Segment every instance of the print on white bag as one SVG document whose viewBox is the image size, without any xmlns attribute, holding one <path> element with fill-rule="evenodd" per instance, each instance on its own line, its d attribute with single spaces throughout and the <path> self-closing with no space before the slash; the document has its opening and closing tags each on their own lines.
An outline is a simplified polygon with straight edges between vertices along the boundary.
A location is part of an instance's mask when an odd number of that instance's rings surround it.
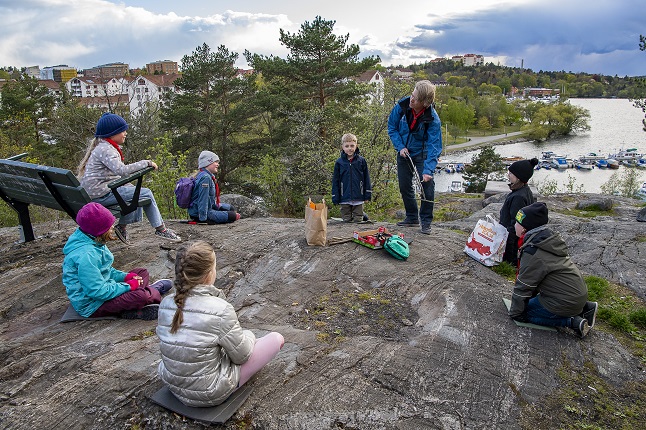
<svg viewBox="0 0 646 430">
<path fill-rule="evenodd" d="M 480 219 L 468 239 L 464 251 L 466 253 L 474 259 L 487 266 L 492 266 L 501 262 L 504 253 L 508 232 L 503 226 L 496 221 L 491 214 L 487 214 L 486 220 Z"/>
</svg>

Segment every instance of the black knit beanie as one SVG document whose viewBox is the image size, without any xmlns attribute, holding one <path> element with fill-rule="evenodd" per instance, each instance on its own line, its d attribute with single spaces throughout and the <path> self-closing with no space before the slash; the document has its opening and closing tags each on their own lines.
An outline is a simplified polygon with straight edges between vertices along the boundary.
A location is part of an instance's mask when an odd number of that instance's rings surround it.
<svg viewBox="0 0 646 430">
<path fill-rule="evenodd" d="M 533 158 L 530 160 L 520 160 L 515 162 L 511 164 L 508 170 L 513 174 L 522 182 L 527 183 L 532 176 L 534 171 L 534 167 L 538 164 L 538 158 Z"/>
<path fill-rule="evenodd" d="M 548 209 L 545 203 L 541 202 L 536 202 L 519 210 L 516 215 L 516 221 L 528 231 L 546 224 L 548 223 Z"/>
</svg>

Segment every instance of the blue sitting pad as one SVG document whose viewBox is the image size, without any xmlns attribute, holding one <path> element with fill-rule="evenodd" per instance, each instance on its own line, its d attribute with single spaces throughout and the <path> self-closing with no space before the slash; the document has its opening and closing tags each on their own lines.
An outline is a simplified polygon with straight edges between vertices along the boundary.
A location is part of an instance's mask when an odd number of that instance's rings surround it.
<svg viewBox="0 0 646 430">
<path fill-rule="evenodd" d="M 544 326 L 530 323 L 521 322 L 514 320 L 513 320 L 517 326 L 519 326 L 537 329 L 549 331 L 557 331 L 556 328 L 548 326 Z M 511 306 L 511 300 L 509 299 L 504 298 L 502 299 L 508 311 L 510 311 L 509 310 Z"/>
<path fill-rule="evenodd" d="M 75 310 L 71 304 L 70 304 L 64 314 L 61 318 L 60 322 L 62 323 L 78 321 L 82 321 L 105 320 L 113 320 L 118 318 L 115 316 L 91 317 L 84 317 L 80 316 L 76 310 Z"/>
<path fill-rule="evenodd" d="M 228 399 L 223 403 L 219 405 L 210 407 L 191 407 L 185 405 L 174 396 L 166 386 L 157 391 L 151 398 L 153 402 L 169 410 L 188 418 L 203 422 L 223 424 L 234 414 L 245 401 L 252 392 L 252 386 L 243 385 L 243 386 L 230 395 Z"/>
</svg>

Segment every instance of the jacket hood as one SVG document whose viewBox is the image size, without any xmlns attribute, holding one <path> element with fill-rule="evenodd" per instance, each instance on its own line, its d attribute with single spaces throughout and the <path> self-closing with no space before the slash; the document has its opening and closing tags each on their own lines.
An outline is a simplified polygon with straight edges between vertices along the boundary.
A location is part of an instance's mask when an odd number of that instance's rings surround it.
<svg viewBox="0 0 646 430">
<path fill-rule="evenodd" d="M 526 233 L 525 237 L 526 239 L 521 248 L 534 247 L 560 257 L 568 256 L 568 249 L 566 244 L 559 234 L 551 231 L 550 229 L 544 226 L 541 226 Z"/>
<path fill-rule="evenodd" d="M 83 232 L 78 227 L 74 232 L 69 238 L 64 247 L 63 250 L 64 255 L 67 255 L 79 248 L 84 246 L 91 245 L 99 247 L 105 246 L 104 244 L 100 244 Z"/>
</svg>

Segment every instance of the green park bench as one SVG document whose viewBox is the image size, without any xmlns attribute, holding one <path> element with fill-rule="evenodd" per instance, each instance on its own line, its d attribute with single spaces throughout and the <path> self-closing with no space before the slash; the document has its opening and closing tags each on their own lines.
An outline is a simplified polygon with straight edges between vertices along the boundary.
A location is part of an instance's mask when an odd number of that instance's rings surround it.
<svg viewBox="0 0 646 430">
<path fill-rule="evenodd" d="M 5 159 L 0 159 L 0 197 L 17 213 L 20 227 L 20 242 L 26 242 L 35 240 L 29 212 L 29 205 L 41 206 L 65 212 L 74 220 L 79 210 L 86 204 L 92 201 L 87 192 L 80 184 L 78 179 L 70 170 L 18 161 L 28 155 L 24 153 Z M 150 199 L 139 199 L 143 176 L 155 168 L 147 167 L 127 176 L 107 184 L 119 204 L 108 208 L 115 216 L 126 215 L 151 203 Z M 131 203 L 127 203 L 117 192 L 117 188 L 137 179 L 135 192 Z"/>
</svg>

